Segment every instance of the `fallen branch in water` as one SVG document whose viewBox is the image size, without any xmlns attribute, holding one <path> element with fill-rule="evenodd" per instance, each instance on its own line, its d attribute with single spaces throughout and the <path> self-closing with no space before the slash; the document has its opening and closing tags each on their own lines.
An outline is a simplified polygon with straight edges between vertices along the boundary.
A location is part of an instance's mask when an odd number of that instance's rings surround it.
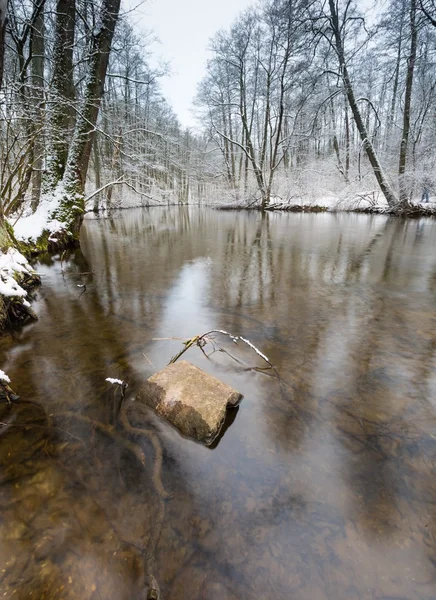
<svg viewBox="0 0 436 600">
<path fill-rule="evenodd" d="M 196 345 L 204 352 L 203 348 L 207 343 L 211 343 L 218 350 L 226 353 L 231 358 L 237 362 L 241 363 L 241 361 L 235 357 L 226 350 L 216 345 L 213 335 L 216 334 L 221 334 L 227 336 L 237 345 L 239 341 L 241 341 L 256 353 L 268 366 L 267 368 L 273 369 L 277 373 L 276 369 L 265 354 L 260 351 L 251 341 L 241 336 L 236 336 L 224 330 L 211 330 L 203 334 L 195 336 L 184 342 L 184 348 L 170 359 L 169 365 L 175 363 L 187 350 Z M 254 367 L 253 369 L 262 370 L 258 367 Z"/>
</svg>

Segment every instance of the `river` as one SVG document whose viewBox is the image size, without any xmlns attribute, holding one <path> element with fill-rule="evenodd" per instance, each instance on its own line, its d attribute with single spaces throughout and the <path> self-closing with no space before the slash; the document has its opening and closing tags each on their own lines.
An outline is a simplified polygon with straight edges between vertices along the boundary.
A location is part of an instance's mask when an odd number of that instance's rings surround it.
<svg viewBox="0 0 436 600">
<path fill-rule="evenodd" d="M 164 600 L 265 600 L 435 599 L 436 588 L 436 222 L 350 214 L 266 214 L 175 207 L 118 211 L 110 218 L 87 218 L 82 231 L 81 249 L 61 257 L 46 257 L 34 265 L 44 281 L 33 304 L 40 320 L 0 338 L 0 363 L 20 396 L 35 403 L 19 405 L 16 415 L 2 407 L 0 435 L 0 596 L 5 598 L 130 600 L 144 598 L 144 551 L 156 535 L 153 551 L 154 573 Z M 144 411 L 147 427 L 157 438 L 163 454 L 161 478 L 171 496 L 163 502 L 163 525 L 155 534 L 161 504 L 151 480 L 157 452 L 147 437 L 138 442 L 145 456 L 145 464 L 102 430 L 70 417 L 73 412 L 109 427 L 120 390 L 104 381 L 107 376 L 128 381 L 126 401 L 131 403 L 140 382 L 167 364 L 184 339 L 214 329 L 222 329 L 247 338 L 268 356 L 280 375 L 246 368 L 264 365 L 249 348 L 217 340 L 247 366 L 218 351 L 208 358 L 196 347 L 185 358 L 239 390 L 244 396 L 239 408 L 230 413 L 223 435 L 211 449 L 187 440 L 150 410 Z"/>
</svg>

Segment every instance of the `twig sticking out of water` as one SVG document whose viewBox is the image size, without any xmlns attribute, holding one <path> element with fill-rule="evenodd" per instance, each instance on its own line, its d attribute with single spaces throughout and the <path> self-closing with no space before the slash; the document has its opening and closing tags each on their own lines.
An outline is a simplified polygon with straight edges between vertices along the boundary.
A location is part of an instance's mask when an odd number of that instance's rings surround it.
<svg viewBox="0 0 436 600">
<path fill-rule="evenodd" d="M 82 290 L 79 296 L 79 300 L 82 296 L 87 290 L 86 284 L 78 284 L 77 287 L 82 288 Z"/>
<path fill-rule="evenodd" d="M 195 345 L 199 347 L 204 352 L 203 347 L 209 342 L 216 346 L 214 339 L 214 334 L 221 334 L 227 336 L 236 344 L 240 341 L 242 342 L 254 351 L 260 358 L 267 363 L 268 367 L 272 369 L 277 373 L 276 369 L 265 354 L 260 351 L 251 341 L 241 336 L 234 335 L 224 330 L 211 330 L 203 334 L 195 336 L 184 342 L 184 348 L 170 359 L 169 365 L 175 363 L 187 350 Z M 218 350 L 222 351 L 229 355 L 235 361 L 240 362 L 237 358 L 222 348 L 218 347 Z"/>
<path fill-rule="evenodd" d="M 66 250 L 65 250 L 61 253 L 60 260 L 60 265 L 61 269 L 62 277 L 64 277 L 65 273 L 64 274 L 63 261 L 64 257 L 66 253 Z"/>
</svg>

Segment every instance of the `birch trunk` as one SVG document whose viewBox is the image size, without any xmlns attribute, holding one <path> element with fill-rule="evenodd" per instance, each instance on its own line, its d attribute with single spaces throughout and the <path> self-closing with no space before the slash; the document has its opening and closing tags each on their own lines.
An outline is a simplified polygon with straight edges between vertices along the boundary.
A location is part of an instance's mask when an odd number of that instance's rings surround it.
<svg viewBox="0 0 436 600">
<path fill-rule="evenodd" d="M 399 199 L 388 181 L 383 170 L 374 147 L 370 139 L 361 114 L 355 98 L 354 91 L 348 71 L 346 62 L 342 36 L 335 0 L 329 0 L 331 23 L 333 29 L 335 48 L 339 61 L 340 70 L 347 98 L 361 139 L 379 186 L 390 208 L 396 208 L 399 204 Z"/>
</svg>

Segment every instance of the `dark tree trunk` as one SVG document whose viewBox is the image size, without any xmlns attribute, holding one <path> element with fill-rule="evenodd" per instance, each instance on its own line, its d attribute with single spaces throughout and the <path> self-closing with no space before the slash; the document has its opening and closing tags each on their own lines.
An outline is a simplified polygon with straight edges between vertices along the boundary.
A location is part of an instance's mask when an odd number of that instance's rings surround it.
<svg viewBox="0 0 436 600">
<path fill-rule="evenodd" d="M 4 63 L 5 39 L 6 26 L 7 12 L 7 0 L 0 0 L 0 89 L 1 89 L 3 77 Z"/>
<path fill-rule="evenodd" d="M 397 100 L 399 81 L 400 68 L 402 51 L 403 41 L 403 11 L 402 9 L 401 17 L 399 25 L 398 41 L 396 61 L 394 75 L 394 79 L 392 91 L 392 96 L 390 110 L 388 117 L 386 131 L 386 143 L 389 144 L 392 130 L 395 119 Z"/>
<path fill-rule="evenodd" d="M 398 206 L 399 202 L 397 196 L 388 181 L 384 173 L 374 147 L 370 139 L 357 103 L 346 63 L 342 35 L 342 29 L 340 25 L 335 0 L 329 0 L 330 13 L 335 43 L 335 48 L 339 61 L 340 70 L 342 77 L 347 98 L 361 139 L 376 178 L 380 188 L 385 197 L 389 207 L 393 208 Z"/>
<path fill-rule="evenodd" d="M 102 187 L 101 176 L 101 168 L 100 151 L 97 136 L 94 141 L 93 151 L 94 159 L 95 183 L 97 189 L 100 189 Z M 96 194 L 94 198 L 93 211 L 97 213 L 99 210 L 99 195 L 101 194 Z"/>
<path fill-rule="evenodd" d="M 93 36 L 84 103 L 76 125 L 73 142 L 69 156 L 67 166 L 72 172 L 68 173 L 68 177 L 73 177 L 80 185 L 81 190 L 83 191 L 85 183 L 93 141 L 95 136 L 95 129 L 103 93 L 112 41 L 120 9 L 120 0 L 103 0 L 97 27 Z"/>
<path fill-rule="evenodd" d="M 42 131 L 44 119 L 44 66 L 45 44 L 45 24 L 44 9 L 41 10 L 35 20 L 31 35 L 32 71 L 32 95 L 33 113 L 34 117 L 32 125 L 34 132 L 33 142 L 34 146 L 33 153 L 34 154 L 32 180 L 32 194 L 31 205 L 34 212 L 39 204 L 41 190 L 44 147 L 44 140 Z"/>
<path fill-rule="evenodd" d="M 416 4 L 416 0 L 411 0 L 410 7 L 410 32 L 411 36 L 410 53 L 408 59 L 406 81 L 405 95 L 403 117 L 403 128 L 400 148 L 399 165 L 400 202 L 407 203 L 409 199 L 408 188 L 405 178 L 407 160 L 408 138 L 409 140 L 412 91 L 413 87 L 414 71 L 417 49 L 417 39 L 418 35 L 416 19 L 416 15 L 417 9 Z"/>
<path fill-rule="evenodd" d="M 83 99 L 76 121 L 63 177 L 53 181 L 54 187 L 58 184 L 62 184 L 62 198 L 59 206 L 52 214 L 53 218 L 60 220 L 71 234 L 77 238 L 83 218 L 84 210 L 84 191 L 88 167 L 103 93 L 112 41 L 119 14 L 120 0 L 103 0 L 96 24 L 92 33 Z"/>
<path fill-rule="evenodd" d="M 53 52 L 53 67 L 52 88 L 53 92 L 50 105 L 51 121 L 51 133 L 52 139 L 50 155 L 49 173 L 55 183 L 63 177 L 67 161 L 69 145 L 74 125 L 74 114 L 73 105 L 76 95 L 73 77 L 73 53 L 75 36 L 76 0 L 57 0 L 56 11 L 55 38 Z"/>
</svg>

